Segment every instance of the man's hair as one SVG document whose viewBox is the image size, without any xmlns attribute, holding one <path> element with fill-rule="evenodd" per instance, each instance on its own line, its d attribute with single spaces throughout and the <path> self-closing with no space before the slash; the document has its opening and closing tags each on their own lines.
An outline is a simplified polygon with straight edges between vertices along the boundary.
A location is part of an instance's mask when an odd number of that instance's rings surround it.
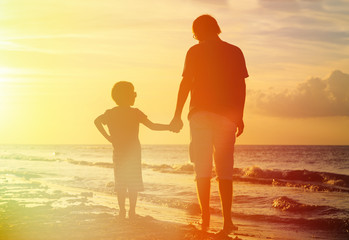
<svg viewBox="0 0 349 240">
<path fill-rule="evenodd" d="M 209 37 L 215 35 L 221 34 L 221 30 L 215 18 L 207 14 L 203 15 L 202 15 L 195 19 L 192 26 L 192 30 L 194 34 L 194 37 L 198 40 L 205 40 Z"/>
<path fill-rule="evenodd" d="M 113 86 L 111 94 L 112 98 L 118 106 L 119 105 L 132 105 L 133 101 L 134 93 L 134 87 L 132 83 L 125 81 L 121 81 L 119 82 L 118 82 Z"/>
</svg>

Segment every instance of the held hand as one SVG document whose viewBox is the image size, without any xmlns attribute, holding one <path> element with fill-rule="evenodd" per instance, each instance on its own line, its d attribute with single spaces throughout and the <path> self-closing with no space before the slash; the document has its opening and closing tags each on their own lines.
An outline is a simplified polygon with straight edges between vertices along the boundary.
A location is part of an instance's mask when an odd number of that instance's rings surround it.
<svg viewBox="0 0 349 240">
<path fill-rule="evenodd" d="M 244 129 L 244 122 L 242 121 L 240 122 L 238 123 L 240 124 L 237 124 L 238 131 L 236 137 L 238 137 L 243 133 Z"/>
<path fill-rule="evenodd" d="M 105 138 L 111 143 L 112 143 L 112 139 L 110 135 L 109 135 Z"/>
<path fill-rule="evenodd" d="M 182 122 L 181 118 L 178 118 L 174 117 L 171 122 L 170 125 L 170 129 L 172 132 L 179 133 L 180 131 L 183 127 L 183 120 Z"/>
</svg>

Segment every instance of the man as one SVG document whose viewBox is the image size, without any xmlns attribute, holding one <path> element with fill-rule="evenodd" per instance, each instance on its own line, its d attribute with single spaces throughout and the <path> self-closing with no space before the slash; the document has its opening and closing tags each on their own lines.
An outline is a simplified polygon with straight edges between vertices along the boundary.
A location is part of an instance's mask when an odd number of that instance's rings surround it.
<svg viewBox="0 0 349 240">
<path fill-rule="evenodd" d="M 183 107 L 190 91 L 191 95 L 189 117 L 191 138 L 190 147 L 190 158 L 193 163 L 196 176 L 197 190 L 202 216 L 202 230 L 208 230 L 210 218 L 209 206 L 210 192 L 210 186 L 213 158 L 215 163 L 215 169 L 219 185 L 219 190 L 224 221 L 222 233 L 227 234 L 237 229 L 231 219 L 232 193 L 232 175 L 233 177 L 235 133 L 238 129 L 237 136 L 241 135 L 244 129 L 243 116 L 246 89 L 245 80 L 248 75 L 243 54 L 239 48 L 223 41 L 218 36 L 221 32 L 216 20 L 211 15 L 202 15 L 195 20 L 192 27 L 194 36 L 199 42 L 188 50 L 178 95 L 176 110 L 171 124 L 179 131 L 183 125 L 181 117 Z"/>
</svg>

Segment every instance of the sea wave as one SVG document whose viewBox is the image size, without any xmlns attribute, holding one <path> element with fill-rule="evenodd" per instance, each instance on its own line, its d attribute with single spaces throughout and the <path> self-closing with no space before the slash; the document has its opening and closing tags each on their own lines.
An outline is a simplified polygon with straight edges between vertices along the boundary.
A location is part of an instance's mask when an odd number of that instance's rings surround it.
<svg viewBox="0 0 349 240">
<path fill-rule="evenodd" d="M 253 165 L 252 167 L 242 168 L 234 168 L 233 177 L 234 181 L 247 182 L 254 184 L 262 184 L 278 186 L 296 187 L 311 191 L 347 192 L 349 192 L 349 175 L 340 174 L 325 172 L 320 172 L 305 170 L 278 170 L 262 169 Z M 184 174 L 193 174 L 193 164 L 173 165 L 165 164 L 157 165 L 147 164 L 143 163 L 143 168 L 149 168 L 153 170 L 165 173 Z"/>
<path fill-rule="evenodd" d="M 238 218 L 255 221 L 260 221 L 273 223 L 286 224 L 291 224 L 299 226 L 303 228 L 307 228 L 320 230 L 324 230 L 349 234 L 349 219 L 347 218 L 298 218 L 282 217 L 274 215 L 252 215 L 240 213 L 233 213 L 233 217 Z"/>
<path fill-rule="evenodd" d="M 52 162 L 57 160 L 54 158 L 50 158 L 38 156 L 27 155 L 23 154 L 1 154 L 0 157 L 0 161 L 1 159 L 6 160 L 16 160 L 33 161 L 37 161 Z"/>
<path fill-rule="evenodd" d="M 237 173 L 237 175 L 257 178 L 270 179 L 280 179 L 298 181 L 307 182 L 311 182 L 324 183 L 335 186 L 344 187 L 349 187 L 349 175 L 340 174 L 325 172 L 321 172 L 305 170 L 270 170 L 268 169 L 264 170 L 256 166 L 246 168 L 242 169 L 235 169 L 235 173 Z"/>
<path fill-rule="evenodd" d="M 194 170 L 193 165 L 189 163 L 187 164 L 177 164 L 173 165 L 165 164 L 158 165 L 152 164 L 143 163 L 142 166 L 145 168 L 147 168 L 164 173 L 184 174 L 190 174 L 194 172 Z"/>
<path fill-rule="evenodd" d="M 249 220 L 283 224 L 292 224 L 306 228 L 326 230 L 345 233 L 349 233 L 349 218 L 345 218 L 331 217 L 325 218 L 321 216 L 328 216 L 332 213 L 338 215 L 344 215 L 348 216 L 348 212 L 345 210 L 338 209 L 328 206 L 320 206 L 303 204 L 286 197 L 281 197 L 273 200 L 273 207 L 285 211 L 301 213 L 303 215 L 309 216 L 308 218 L 304 217 L 299 218 L 299 217 L 291 215 L 284 216 L 274 215 L 252 214 L 248 214 L 240 212 L 235 212 L 233 209 L 233 218 L 237 218 Z M 153 204 L 184 210 L 189 214 L 194 215 L 200 215 L 201 212 L 199 204 L 191 202 L 184 202 L 179 199 L 160 198 L 147 194 L 141 194 L 141 199 L 150 202 Z M 221 211 L 222 210 L 210 207 L 210 214 L 221 215 Z"/>
<path fill-rule="evenodd" d="M 330 206 L 304 204 L 285 196 L 283 196 L 273 200 L 273 202 L 272 206 L 276 209 L 283 211 L 298 213 L 309 213 L 322 215 L 337 214 L 344 214 L 348 216 L 349 216 L 349 215 L 348 211 L 340 209 L 335 208 Z"/>
<path fill-rule="evenodd" d="M 306 170 L 293 170 L 261 169 L 258 165 L 245 168 L 234 168 L 233 177 L 235 181 L 246 182 L 254 184 L 263 184 L 267 185 L 291 187 L 302 188 L 306 190 L 313 191 L 345 192 L 349 192 L 349 175 L 325 172 L 321 172 Z M 0 159 L 8 159 L 32 161 L 59 162 L 67 162 L 71 164 L 96 167 L 113 168 L 113 163 L 109 162 L 95 162 L 82 160 L 78 160 L 70 158 L 65 159 L 54 156 L 50 158 L 38 156 L 30 156 L 22 154 L 0 154 Z M 194 170 L 193 165 L 189 163 L 183 164 L 157 164 L 143 163 L 142 165 L 144 169 L 149 169 L 163 173 L 182 174 L 192 174 Z"/>
<path fill-rule="evenodd" d="M 249 182 L 259 184 L 270 184 L 274 186 L 301 187 L 307 190 L 316 191 L 328 191 L 349 192 L 349 175 L 340 174 L 325 172 L 321 172 L 305 170 L 276 170 L 262 169 L 258 167 L 254 166 L 249 168 L 240 169 L 238 168 L 234 169 L 234 176 L 235 180 Z"/>
<path fill-rule="evenodd" d="M 200 215 L 201 213 L 200 207 L 198 203 L 195 203 L 187 201 L 183 201 L 183 199 L 179 198 L 171 198 L 165 197 L 167 198 L 162 198 L 158 196 L 155 196 L 150 194 L 140 193 L 140 200 L 143 200 L 150 203 L 162 206 L 178 209 L 185 210 L 188 214 L 195 215 Z M 221 213 L 220 209 L 216 209 L 212 207 L 210 207 L 210 213 L 213 214 L 219 214 Z"/>
</svg>

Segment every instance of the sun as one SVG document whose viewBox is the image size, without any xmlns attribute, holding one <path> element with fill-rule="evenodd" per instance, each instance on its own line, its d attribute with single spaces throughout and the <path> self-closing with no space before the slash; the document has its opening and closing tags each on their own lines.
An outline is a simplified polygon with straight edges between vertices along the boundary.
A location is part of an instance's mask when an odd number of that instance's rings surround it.
<svg viewBox="0 0 349 240">
<path fill-rule="evenodd" d="M 16 80 L 11 77 L 12 74 L 12 76 L 16 73 L 15 69 L 12 68 L 0 67 L 0 114 L 1 118 L 0 121 L 5 119 L 9 114 L 10 109 L 12 108 L 12 103 L 15 101 L 13 101 L 16 94 L 14 86 L 16 85 Z"/>
<path fill-rule="evenodd" d="M 8 107 L 5 106 L 8 104 L 8 98 L 11 93 L 11 86 L 10 88 L 11 80 L 8 78 L 4 77 L 0 75 L 0 115 L 3 116 L 4 114 L 3 110 Z"/>
<path fill-rule="evenodd" d="M 16 73 L 16 70 L 12 68 L 5 67 L 1 67 L 0 65 L 0 82 L 4 82 L 9 80 L 6 77 L 6 76 Z"/>
</svg>

